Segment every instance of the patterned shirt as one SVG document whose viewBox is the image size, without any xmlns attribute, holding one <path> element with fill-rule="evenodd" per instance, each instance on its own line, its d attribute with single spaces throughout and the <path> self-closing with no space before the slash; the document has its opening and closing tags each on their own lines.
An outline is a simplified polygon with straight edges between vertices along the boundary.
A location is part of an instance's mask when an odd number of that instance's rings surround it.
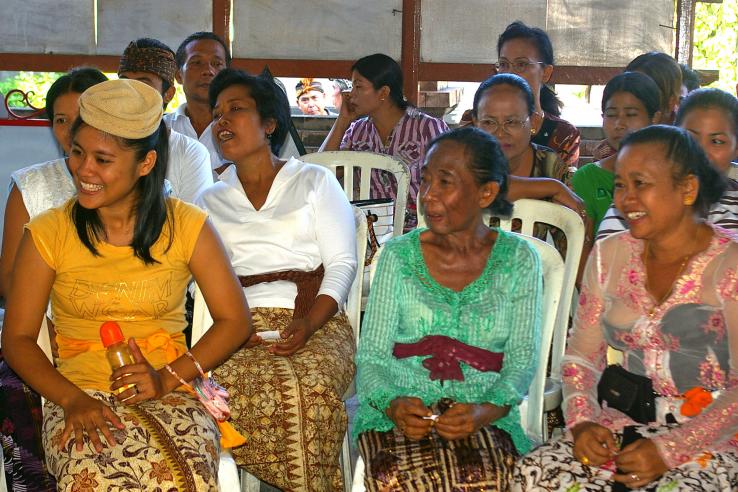
<svg viewBox="0 0 738 492">
<path fill-rule="evenodd" d="M 421 170 L 428 144 L 437 136 L 448 131 L 448 127 L 442 120 L 430 116 L 413 107 L 408 107 L 392 131 L 386 145 L 382 141 L 378 131 L 372 120 L 366 117 L 354 121 L 346 131 L 339 147 L 343 150 L 368 151 L 398 157 L 407 165 L 410 173 L 410 186 L 405 219 L 405 231 L 412 229 L 417 225 L 416 198 L 419 188 Z M 391 174 L 383 171 L 374 170 L 371 177 L 371 198 L 396 198 L 397 184 Z"/>
<path fill-rule="evenodd" d="M 542 281 L 540 260 L 534 248 L 522 238 L 500 230 L 482 275 L 457 292 L 438 283 L 430 274 L 422 253 L 420 235 L 426 229 L 417 229 L 385 244 L 378 264 L 362 326 L 360 345 L 357 355 L 357 392 L 360 404 L 353 427 L 354 437 L 368 430 L 387 431 L 395 425 L 384 412 L 392 400 L 400 396 L 416 396 L 428 405 L 446 397 L 458 402 L 477 403 L 488 402 L 499 406 L 510 405 L 511 409 L 507 416 L 495 421 L 493 425 L 509 433 L 519 452 L 524 453 L 530 449 L 530 444 L 521 427 L 517 405 L 528 391 L 538 360 L 540 332 Z M 393 354 L 394 343 L 414 343 L 431 335 L 445 335 L 471 346 L 505 354 L 501 372 L 483 372 L 462 363 L 463 380 L 433 381 L 421 355 L 397 359 Z"/>
<path fill-rule="evenodd" d="M 569 428 L 585 421 L 594 421 L 615 431 L 634 422 L 616 409 L 599 406 L 597 395 L 597 384 L 606 365 L 608 345 L 623 353 L 623 367 L 630 372 L 650 378 L 657 396 L 656 409 L 657 421 L 663 425 L 667 411 L 681 423 L 665 433 L 652 438 L 667 466 L 672 468 L 698 458 L 705 452 L 736 452 L 738 448 L 738 374 L 735 369 L 738 352 L 738 244 L 729 232 L 713 225 L 713 237 L 707 249 L 693 256 L 675 281 L 668 297 L 660 305 L 646 288 L 647 276 L 643 261 L 644 241 L 634 238 L 627 230 L 596 243 L 586 266 L 575 320 L 562 365 L 564 415 Z M 692 418 L 680 412 L 684 396 L 696 387 L 713 393 L 714 401 Z"/>
</svg>

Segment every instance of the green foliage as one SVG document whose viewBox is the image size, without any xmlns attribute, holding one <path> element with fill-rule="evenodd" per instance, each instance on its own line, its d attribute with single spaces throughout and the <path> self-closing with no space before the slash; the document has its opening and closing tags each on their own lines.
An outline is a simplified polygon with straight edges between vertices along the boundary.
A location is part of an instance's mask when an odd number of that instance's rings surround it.
<svg viewBox="0 0 738 492">
<path fill-rule="evenodd" d="M 18 72 L 0 72 L 0 94 L 6 95 L 10 90 L 17 89 L 27 92 L 32 91 L 33 95 L 30 97 L 30 101 L 33 106 L 37 108 L 41 108 L 45 107 L 45 96 L 53 82 L 63 74 L 55 72 L 37 72 L 22 71 Z M 176 92 L 174 97 L 167 107 L 168 112 L 174 111 L 178 106 L 186 100 L 181 86 L 175 83 L 176 88 Z M 22 107 L 23 103 L 20 96 L 12 96 L 9 102 L 11 107 Z M 113 73 L 104 74 L 111 79 L 117 78 L 117 74 Z"/>
<path fill-rule="evenodd" d="M 48 72 L 5 72 L 8 76 L 0 78 L 0 91 L 3 95 L 7 94 L 10 90 L 19 89 L 25 92 L 33 92 L 30 98 L 30 102 L 34 107 L 41 108 L 45 107 L 45 97 L 48 90 L 51 85 L 62 73 Z M 23 102 L 19 96 L 13 96 L 9 101 L 11 106 L 22 106 Z"/>
<path fill-rule="evenodd" d="M 734 94 L 738 80 L 738 0 L 723 0 L 723 3 L 697 3 L 696 7 L 693 61 L 693 68 L 719 70 L 719 80 L 710 85 L 727 91 Z"/>
</svg>

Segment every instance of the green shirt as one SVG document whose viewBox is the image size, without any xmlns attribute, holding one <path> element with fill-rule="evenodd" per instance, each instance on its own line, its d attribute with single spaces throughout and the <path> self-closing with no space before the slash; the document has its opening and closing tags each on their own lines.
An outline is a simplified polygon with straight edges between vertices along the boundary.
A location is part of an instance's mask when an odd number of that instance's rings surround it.
<svg viewBox="0 0 738 492">
<path fill-rule="evenodd" d="M 360 404 L 353 430 L 354 437 L 367 430 L 388 431 L 395 425 L 384 413 L 392 400 L 401 396 L 419 397 L 427 406 L 446 396 L 461 403 L 488 403 L 512 406 L 508 415 L 492 424 L 509 433 L 518 451 L 525 454 L 531 446 L 522 429 L 517 405 L 526 394 L 533 377 L 539 354 L 542 292 L 542 270 L 537 252 L 527 241 L 515 235 L 500 230 L 482 275 L 458 292 L 440 285 L 431 277 L 422 255 L 419 236 L 424 229 L 417 229 L 407 234 L 391 240 L 383 248 L 363 322 L 357 361 L 357 390 Z M 446 335 L 469 345 L 504 354 L 501 372 L 481 372 L 461 362 L 464 381 L 433 381 L 422 363 L 427 356 L 415 356 L 402 359 L 395 358 L 392 353 L 395 343 L 414 343 L 429 335 Z"/>
<path fill-rule="evenodd" d="M 614 182 L 614 174 L 598 165 L 598 163 L 589 163 L 577 170 L 571 178 L 571 184 L 575 193 L 584 201 L 587 213 L 594 221 L 594 231 L 598 231 L 599 225 L 612 202 L 613 198 Z"/>
</svg>

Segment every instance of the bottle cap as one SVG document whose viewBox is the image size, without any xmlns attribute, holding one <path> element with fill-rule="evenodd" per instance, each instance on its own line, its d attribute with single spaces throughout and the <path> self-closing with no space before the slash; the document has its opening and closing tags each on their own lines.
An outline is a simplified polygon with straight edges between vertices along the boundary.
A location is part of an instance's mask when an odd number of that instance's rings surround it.
<svg viewBox="0 0 738 492">
<path fill-rule="evenodd" d="M 114 321 L 105 321 L 100 327 L 100 337 L 102 341 L 103 346 L 106 348 L 114 344 L 125 341 L 125 339 L 118 323 Z"/>
</svg>

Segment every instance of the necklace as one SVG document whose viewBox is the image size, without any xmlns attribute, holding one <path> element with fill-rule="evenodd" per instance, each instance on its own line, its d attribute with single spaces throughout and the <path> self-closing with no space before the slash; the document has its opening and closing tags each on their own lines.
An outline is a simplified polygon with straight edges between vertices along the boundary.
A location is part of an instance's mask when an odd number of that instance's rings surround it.
<svg viewBox="0 0 738 492">
<path fill-rule="evenodd" d="M 678 270 L 669 288 L 660 299 L 655 299 L 655 303 L 648 313 L 649 318 L 653 317 L 654 313 L 670 296 L 673 292 L 676 284 L 681 277 L 690 258 L 693 254 L 689 253 L 683 257 Z M 646 277 L 646 287 L 648 287 L 649 270 L 648 267 L 648 257 L 653 256 L 650 252 L 650 243 L 649 242 L 644 250 L 644 256 L 643 261 Z"/>
</svg>

